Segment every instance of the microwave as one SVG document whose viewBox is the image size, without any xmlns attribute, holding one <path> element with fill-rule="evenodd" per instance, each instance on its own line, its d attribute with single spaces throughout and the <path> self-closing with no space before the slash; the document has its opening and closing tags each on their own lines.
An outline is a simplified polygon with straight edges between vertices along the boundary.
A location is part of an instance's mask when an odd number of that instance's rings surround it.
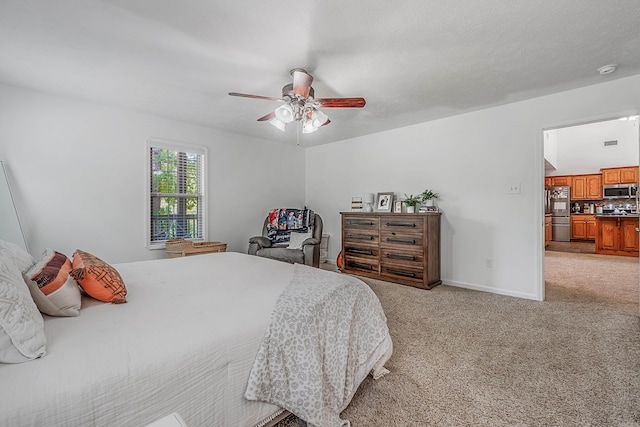
<svg viewBox="0 0 640 427">
<path fill-rule="evenodd" d="M 614 199 L 635 198 L 637 194 L 637 184 L 618 184 L 614 185 L 603 185 L 603 199 Z"/>
</svg>

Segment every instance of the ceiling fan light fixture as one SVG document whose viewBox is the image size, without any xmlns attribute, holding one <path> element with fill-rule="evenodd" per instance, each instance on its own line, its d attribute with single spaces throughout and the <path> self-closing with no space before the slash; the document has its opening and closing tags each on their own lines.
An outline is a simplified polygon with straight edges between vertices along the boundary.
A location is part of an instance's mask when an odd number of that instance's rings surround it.
<svg viewBox="0 0 640 427">
<path fill-rule="evenodd" d="M 314 125 L 312 120 L 311 120 L 306 119 L 302 121 L 302 133 L 310 133 L 314 132 L 318 130 L 318 127 Z"/>
<path fill-rule="evenodd" d="M 273 117 L 273 118 L 269 120 L 269 123 L 275 127 L 283 132 L 285 131 L 285 123 L 276 117 Z"/>
<path fill-rule="evenodd" d="M 314 127 L 318 128 L 324 124 L 325 124 L 328 119 L 328 116 L 320 110 L 314 109 L 311 114 L 311 120 L 313 124 Z"/>
<path fill-rule="evenodd" d="M 293 109 L 290 104 L 284 104 L 276 108 L 274 112 L 276 117 L 283 123 L 291 123 L 294 119 L 294 114 Z"/>
</svg>

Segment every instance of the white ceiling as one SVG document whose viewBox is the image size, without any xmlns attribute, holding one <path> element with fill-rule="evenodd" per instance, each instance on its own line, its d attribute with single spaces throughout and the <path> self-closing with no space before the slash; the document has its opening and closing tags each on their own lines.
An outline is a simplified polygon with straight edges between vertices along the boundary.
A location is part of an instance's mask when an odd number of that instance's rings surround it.
<svg viewBox="0 0 640 427">
<path fill-rule="evenodd" d="M 277 102 L 231 97 L 226 94 L 233 91 L 279 98 L 282 86 L 291 82 L 290 69 L 300 67 L 313 74 L 316 97 L 365 97 L 365 109 L 325 109 L 332 122 L 315 133 L 301 135 L 301 145 L 316 145 L 395 128 L 640 73 L 640 2 L 636 0 L 459 0 L 455 1 L 409 0 L 392 1 L 296 0 L 101 0 L 0 0 L 0 82 L 11 84 L 199 124 L 240 134 L 293 143 L 296 139 L 295 125 L 284 133 L 257 119 L 276 108 Z M 602 77 L 595 70 L 611 62 L 619 65 L 617 72 Z"/>
</svg>

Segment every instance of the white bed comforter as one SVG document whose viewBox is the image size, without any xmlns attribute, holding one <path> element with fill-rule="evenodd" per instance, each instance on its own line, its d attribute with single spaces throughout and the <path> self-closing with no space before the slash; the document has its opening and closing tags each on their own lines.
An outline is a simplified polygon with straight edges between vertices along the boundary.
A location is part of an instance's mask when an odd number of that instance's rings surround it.
<svg viewBox="0 0 640 427">
<path fill-rule="evenodd" d="M 48 351 L 46 357 L 18 365 L 0 364 L 0 426 L 142 426 L 177 411 L 189 427 L 208 426 L 251 426 L 279 409 L 275 405 L 245 399 L 244 394 L 251 367 L 278 297 L 293 278 L 293 265 L 237 253 L 221 253 L 182 258 L 114 264 L 128 287 L 128 303 L 115 305 L 84 298 L 80 316 L 72 318 L 44 317 Z"/>
<path fill-rule="evenodd" d="M 296 264 L 294 270 L 294 277 L 289 286 L 279 298 L 272 315 L 270 324 L 259 350 L 249 378 L 246 395 L 249 399 L 271 402 L 289 410 L 312 425 L 326 427 L 348 425 L 347 421 L 341 420 L 339 414 L 348 405 L 361 382 L 376 365 L 380 367 L 381 357 L 390 357 L 391 343 L 384 313 L 377 298 L 371 289 L 361 281 L 349 276 L 332 274 L 313 268 Z"/>
</svg>

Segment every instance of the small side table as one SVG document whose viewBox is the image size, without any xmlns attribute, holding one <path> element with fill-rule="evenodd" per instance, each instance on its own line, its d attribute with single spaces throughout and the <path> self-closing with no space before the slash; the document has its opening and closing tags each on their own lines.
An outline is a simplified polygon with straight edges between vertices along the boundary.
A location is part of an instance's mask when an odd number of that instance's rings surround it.
<svg viewBox="0 0 640 427">
<path fill-rule="evenodd" d="M 166 250 L 168 258 L 173 258 L 220 252 L 226 252 L 227 243 L 223 242 L 195 242 L 187 240 L 180 238 L 182 239 L 174 239 L 166 241 Z"/>
</svg>

